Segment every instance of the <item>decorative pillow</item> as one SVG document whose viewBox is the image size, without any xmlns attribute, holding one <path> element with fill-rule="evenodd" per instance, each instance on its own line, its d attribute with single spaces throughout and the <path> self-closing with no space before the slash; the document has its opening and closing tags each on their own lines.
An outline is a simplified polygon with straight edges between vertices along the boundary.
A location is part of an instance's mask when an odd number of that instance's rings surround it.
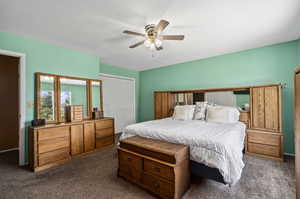
<svg viewBox="0 0 300 199">
<path fill-rule="evenodd" d="M 239 119 L 239 111 L 234 107 L 216 106 L 208 106 L 207 111 L 206 118 L 208 122 L 228 123 L 234 123 L 238 121 Z"/>
<path fill-rule="evenodd" d="M 194 114 L 194 118 L 192 119 L 197 120 L 205 120 L 206 116 L 206 112 L 208 104 L 208 102 L 196 102 L 195 112 Z"/>
<path fill-rule="evenodd" d="M 187 105 L 179 106 L 179 105 L 174 108 L 173 119 L 176 120 L 192 120 L 193 118 L 195 107 L 195 105 Z"/>
</svg>

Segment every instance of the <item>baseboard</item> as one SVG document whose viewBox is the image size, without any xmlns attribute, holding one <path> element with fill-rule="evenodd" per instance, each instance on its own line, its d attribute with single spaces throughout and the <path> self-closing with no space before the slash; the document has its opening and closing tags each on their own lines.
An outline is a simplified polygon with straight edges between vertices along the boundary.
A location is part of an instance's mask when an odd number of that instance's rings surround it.
<svg viewBox="0 0 300 199">
<path fill-rule="evenodd" d="M 1 151 L 0 152 L 1 153 L 3 153 L 12 151 L 19 150 L 19 148 L 11 148 L 13 149 L 9 149 Z"/>
</svg>

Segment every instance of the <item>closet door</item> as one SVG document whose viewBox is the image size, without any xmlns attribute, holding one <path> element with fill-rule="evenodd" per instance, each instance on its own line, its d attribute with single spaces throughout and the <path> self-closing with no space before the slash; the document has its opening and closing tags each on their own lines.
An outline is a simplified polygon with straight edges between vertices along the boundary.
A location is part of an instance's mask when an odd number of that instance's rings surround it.
<svg viewBox="0 0 300 199">
<path fill-rule="evenodd" d="M 274 86 L 270 87 L 265 87 L 265 128 L 273 131 L 277 132 L 280 130 L 279 127 L 280 126 L 279 123 L 280 119 L 279 118 L 279 113 L 280 109 L 279 102 L 280 98 L 279 93 L 279 87 L 277 86 Z"/>
<path fill-rule="evenodd" d="M 260 87 L 256 88 L 252 88 L 251 90 L 252 96 L 252 128 L 265 128 L 265 92 L 264 87 Z"/>
</svg>

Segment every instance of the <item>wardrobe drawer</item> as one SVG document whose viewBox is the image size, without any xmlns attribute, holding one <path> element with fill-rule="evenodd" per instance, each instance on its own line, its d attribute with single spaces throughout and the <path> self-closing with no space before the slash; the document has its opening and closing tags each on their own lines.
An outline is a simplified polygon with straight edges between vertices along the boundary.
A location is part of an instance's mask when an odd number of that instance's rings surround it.
<svg viewBox="0 0 300 199">
<path fill-rule="evenodd" d="M 137 156 L 130 153 L 129 153 L 119 150 L 119 161 L 120 168 L 125 167 L 127 167 L 132 168 L 132 169 L 141 171 L 142 170 L 143 162 L 142 158 Z"/>
<path fill-rule="evenodd" d="M 39 154 L 47 152 L 52 151 L 63 148 L 65 148 L 70 146 L 70 142 L 69 137 L 63 137 L 61 138 L 57 138 L 49 140 L 40 141 L 38 144 L 38 152 Z"/>
<path fill-rule="evenodd" d="M 169 180 L 173 180 L 174 178 L 174 173 L 172 168 L 162 164 L 150 160 L 144 159 L 144 168 L 145 172 L 147 172 L 160 177 L 165 178 Z"/>
<path fill-rule="evenodd" d="M 119 171 L 119 176 L 125 177 L 128 180 L 132 181 L 136 183 L 140 183 L 141 181 L 142 173 L 141 169 L 140 171 L 136 170 L 133 168 L 127 165 L 122 165 L 122 167 L 120 167 L 118 173 Z"/>
<path fill-rule="evenodd" d="M 42 166 L 47 164 L 56 162 L 57 161 L 66 159 L 70 158 L 70 152 L 69 148 L 63 148 L 61 149 L 49 152 L 43 153 L 44 154 L 39 154 L 38 158 L 38 162 L 39 166 Z"/>
<path fill-rule="evenodd" d="M 96 130 L 109 128 L 113 128 L 114 120 L 109 119 L 107 120 L 101 120 L 95 121 L 96 129 Z"/>
<path fill-rule="evenodd" d="M 38 141 L 46 140 L 51 139 L 62 137 L 69 137 L 70 131 L 70 127 L 68 126 L 64 126 L 66 127 L 60 127 L 50 128 L 42 129 L 38 130 Z"/>
<path fill-rule="evenodd" d="M 280 135 L 276 135 L 267 133 L 257 133 L 253 131 L 247 131 L 247 136 L 248 142 L 255 143 L 270 145 L 275 146 L 280 146 L 281 142 L 281 137 Z"/>
<path fill-rule="evenodd" d="M 114 133 L 113 128 L 107 128 L 105 129 L 100 129 L 102 130 L 97 129 L 96 132 L 96 138 L 102 138 L 110 136 L 113 136 Z"/>
<path fill-rule="evenodd" d="M 152 192 L 156 194 L 158 194 L 164 197 L 171 198 L 174 194 L 174 190 L 173 185 L 154 176 L 144 173 L 142 177 L 142 182 L 146 187 L 148 189 Z"/>
<path fill-rule="evenodd" d="M 255 153 L 265 155 L 276 157 L 280 157 L 280 147 L 273 146 L 260 144 L 250 143 L 248 143 L 248 152 L 253 153 Z"/>
</svg>

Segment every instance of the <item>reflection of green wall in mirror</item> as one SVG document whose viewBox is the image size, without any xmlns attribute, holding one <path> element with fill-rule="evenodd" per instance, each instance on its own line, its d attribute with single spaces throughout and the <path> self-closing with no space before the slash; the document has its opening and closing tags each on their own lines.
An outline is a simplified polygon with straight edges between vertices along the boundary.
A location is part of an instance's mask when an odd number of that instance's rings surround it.
<svg viewBox="0 0 300 199">
<path fill-rule="evenodd" d="M 234 95 L 236 96 L 236 103 L 238 107 L 242 108 L 244 104 L 249 104 L 250 102 L 250 95 L 248 94 L 238 94 Z"/>
<path fill-rule="evenodd" d="M 99 86 L 97 85 L 92 85 L 92 108 L 96 108 L 97 106 L 98 110 L 101 110 L 101 102 L 100 93 L 101 95 L 100 88 L 100 84 Z"/>
<path fill-rule="evenodd" d="M 70 100 L 70 105 L 83 105 L 83 108 L 84 116 L 87 116 L 88 114 L 87 98 L 86 93 L 86 85 L 77 85 L 65 84 L 61 84 L 61 103 L 62 105 L 63 92 L 70 92 L 71 99 Z M 61 116 L 64 117 L 64 107 L 61 107 Z"/>
</svg>

